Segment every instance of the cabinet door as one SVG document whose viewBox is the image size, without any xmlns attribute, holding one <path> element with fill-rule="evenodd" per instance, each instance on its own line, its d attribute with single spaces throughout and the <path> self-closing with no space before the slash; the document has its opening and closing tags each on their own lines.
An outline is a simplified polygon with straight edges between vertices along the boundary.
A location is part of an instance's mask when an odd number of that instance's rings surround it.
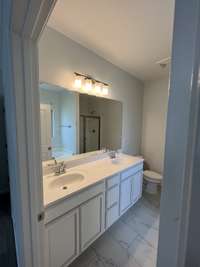
<svg viewBox="0 0 200 267">
<path fill-rule="evenodd" d="M 106 208 L 108 209 L 112 206 L 117 203 L 119 203 L 119 185 L 117 185 L 107 190 L 106 195 Z"/>
<path fill-rule="evenodd" d="M 142 195 L 142 191 L 143 177 L 143 173 L 141 172 L 139 172 L 135 174 L 132 179 L 132 203 L 134 204 Z"/>
<path fill-rule="evenodd" d="M 80 227 L 81 231 L 80 234 L 81 246 L 81 250 L 83 250 L 91 244 L 103 231 L 104 211 L 103 198 L 103 194 L 100 195 L 95 197 L 91 199 L 82 205 L 81 204 L 80 211 Z"/>
<path fill-rule="evenodd" d="M 137 173 L 138 177 L 137 181 L 138 191 L 138 199 L 142 197 L 143 183 L 143 171 L 141 171 Z"/>
<path fill-rule="evenodd" d="M 128 209 L 132 202 L 132 177 L 128 177 L 128 178 L 122 181 L 121 180 L 120 191 L 120 214 L 121 214 L 125 211 L 126 211 L 127 207 Z"/>
<path fill-rule="evenodd" d="M 107 208 L 106 215 L 106 229 L 110 227 L 119 217 L 119 205 L 117 202 L 115 205 L 108 209 Z"/>
<path fill-rule="evenodd" d="M 50 262 L 45 266 L 54 267 L 68 266 L 73 259 L 78 255 L 78 210 L 75 210 L 63 216 L 48 224 L 46 230 L 46 242 L 48 251 L 47 252 L 47 256 Z"/>
</svg>

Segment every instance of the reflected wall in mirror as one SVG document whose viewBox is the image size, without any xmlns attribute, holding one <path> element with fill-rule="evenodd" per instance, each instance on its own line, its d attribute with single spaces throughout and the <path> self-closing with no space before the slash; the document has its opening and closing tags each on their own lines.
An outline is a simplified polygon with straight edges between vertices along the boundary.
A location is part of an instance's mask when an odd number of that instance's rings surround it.
<svg viewBox="0 0 200 267">
<path fill-rule="evenodd" d="M 42 160 L 48 160 L 52 158 L 66 158 L 73 155 L 78 153 L 77 144 L 77 126 L 76 128 L 77 120 L 77 100 L 78 94 L 56 86 L 41 83 L 39 88 L 40 94 L 40 110 L 41 132 L 41 142 Z"/>
<path fill-rule="evenodd" d="M 106 148 L 113 150 L 121 149 L 122 125 L 122 103 L 118 101 L 108 99 L 84 94 L 80 94 L 79 101 L 80 109 L 80 153 L 83 153 L 101 149 Z"/>
<path fill-rule="evenodd" d="M 41 132 L 41 146 L 42 160 L 45 161 L 53 158 L 58 159 L 67 159 L 73 155 L 83 153 L 95 151 L 105 148 L 113 150 L 121 149 L 122 129 L 122 103 L 118 101 L 108 99 L 79 93 L 70 91 L 64 88 L 44 83 L 41 83 L 39 87 L 40 97 L 40 110 Z"/>
</svg>

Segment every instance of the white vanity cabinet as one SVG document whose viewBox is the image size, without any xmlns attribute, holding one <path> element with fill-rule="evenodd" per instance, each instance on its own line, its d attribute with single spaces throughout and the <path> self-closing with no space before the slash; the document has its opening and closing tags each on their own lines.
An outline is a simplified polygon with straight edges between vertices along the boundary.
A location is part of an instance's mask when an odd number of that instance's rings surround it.
<svg viewBox="0 0 200 267">
<path fill-rule="evenodd" d="M 131 206 L 132 202 L 132 178 L 131 176 L 121 181 L 120 188 L 120 214 L 122 214 Z"/>
<path fill-rule="evenodd" d="M 79 254 L 79 250 L 78 246 L 79 242 L 78 235 L 78 221 L 79 223 L 78 214 L 78 208 L 56 219 L 49 223 L 46 227 L 46 245 L 45 243 L 47 249 L 46 254 L 46 266 L 52 267 L 56 267 L 65 266 L 72 262 L 75 257 Z"/>
<path fill-rule="evenodd" d="M 106 229 L 110 227 L 119 217 L 119 190 L 120 178 L 120 174 L 118 174 L 111 177 L 109 177 L 106 181 L 106 220 L 105 225 L 106 223 Z"/>
<path fill-rule="evenodd" d="M 88 247 L 104 230 L 104 210 L 103 203 L 104 205 L 103 198 L 104 198 L 103 194 L 101 194 L 87 201 L 87 202 L 80 206 L 80 241 L 81 251 Z"/>
<path fill-rule="evenodd" d="M 121 215 L 137 201 L 142 195 L 143 174 L 143 164 L 140 164 L 136 166 L 128 169 L 121 173 L 120 193 L 120 215 Z"/>
<path fill-rule="evenodd" d="M 144 172 L 141 171 L 137 172 L 137 173 L 133 175 L 132 180 L 132 202 L 133 204 L 137 202 L 141 197 L 142 195 L 142 191 L 143 177 L 143 173 Z"/>
<path fill-rule="evenodd" d="M 103 182 L 96 184 L 81 192 L 74 195 L 73 196 L 47 208 L 45 218 L 45 241 L 46 239 L 45 248 L 46 252 L 45 259 L 45 267 L 66 267 L 84 250 L 102 234 L 105 230 L 105 180 Z"/>
<path fill-rule="evenodd" d="M 45 247 L 46 253 L 45 267 L 66 267 L 91 244 L 125 212 L 141 197 L 142 191 L 143 163 L 141 163 L 108 177 L 104 177 L 100 182 L 94 184 L 72 195 L 65 199 L 59 200 L 46 208 L 45 215 L 45 237 L 46 243 Z"/>
</svg>

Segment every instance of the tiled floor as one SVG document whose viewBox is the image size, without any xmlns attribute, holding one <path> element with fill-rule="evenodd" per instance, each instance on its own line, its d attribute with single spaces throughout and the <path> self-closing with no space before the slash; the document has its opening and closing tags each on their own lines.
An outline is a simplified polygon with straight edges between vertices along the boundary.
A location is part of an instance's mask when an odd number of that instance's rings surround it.
<svg viewBox="0 0 200 267">
<path fill-rule="evenodd" d="M 72 264 L 69 267 L 156 267 L 157 249 L 158 239 L 159 217 L 160 195 L 153 196 L 146 194 L 144 194 L 143 198 L 125 214 L 107 231 Z"/>
</svg>

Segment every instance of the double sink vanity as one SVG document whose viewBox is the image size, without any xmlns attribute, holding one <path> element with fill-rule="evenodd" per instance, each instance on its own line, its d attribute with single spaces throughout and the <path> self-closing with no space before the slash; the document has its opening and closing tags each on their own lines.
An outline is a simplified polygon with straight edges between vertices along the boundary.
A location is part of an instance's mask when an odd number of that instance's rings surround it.
<svg viewBox="0 0 200 267">
<path fill-rule="evenodd" d="M 143 172 L 143 159 L 116 152 L 122 149 L 122 140 L 127 141 L 122 131 L 123 119 L 123 103 L 117 100 L 75 92 L 55 85 L 41 82 L 39 87 L 40 99 L 41 137 L 41 146 L 43 165 L 43 181 L 45 214 L 44 218 L 45 226 L 45 267 L 66 267 L 100 236 L 132 206 L 139 200 L 142 194 Z"/>
<path fill-rule="evenodd" d="M 44 187 L 45 223 L 45 265 L 51 267 L 56 267 L 67 266 L 89 246 L 129 209 L 133 205 L 141 198 L 142 194 L 143 172 L 143 159 L 141 158 L 121 154 L 119 158 L 115 159 L 111 159 L 106 155 L 97 159 L 67 169 L 65 173 L 57 176 L 51 173 L 47 174 L 43 179 Z"/>
</svg>

